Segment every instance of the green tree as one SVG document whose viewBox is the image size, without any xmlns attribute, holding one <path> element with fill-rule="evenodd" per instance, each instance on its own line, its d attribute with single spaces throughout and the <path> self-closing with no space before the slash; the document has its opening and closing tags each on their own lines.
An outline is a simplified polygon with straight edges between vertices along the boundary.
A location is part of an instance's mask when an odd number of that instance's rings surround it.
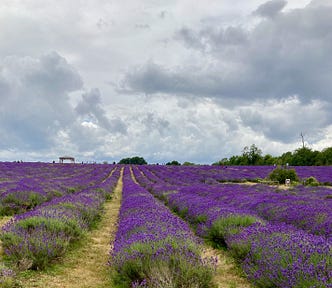
<svg viewBox="0 0 332 288">
<path fill-rule="evenodd" d="M 309 148 L 305 147 L 303 147 L 298 149 L 293 153 L 292 158 L 290 164 L 294 166 L 310 166 L 315 165 L 316 161 L 316 160 L 318 157 L 319 152 L 317 151 L 313 151 Z"/>
<path fill-rule="evenodd" d="M 277 160 L 277 158 L 272 156 L 273 155 L 267 154 L 263 157 L 262 157 L 260 165 L 271 165 L 276 164 Z"/>
<path fill-rule="evenodd" d="M 245 162 L 244 165 L 258 165 L 262 158 L 262 151 L 254 144 L 253 143 L 250 147 L 246 146 L 244 147 L 242 155 L 244 162 Z"/>
<path fill-rule="evenodd" d="M 292 156 L 293 158 L 292 152 L 288 152 L 284 153 L 279 157 L 278 158 L 277 164 L 281 165 L 285 165 L 287 163 L 292 163 Z"/>
<path fill-rule="evenodd" d="M 119 161 L 119 164 L 128 164 L 139 165 L 143 165 L 147 164 L 146 160 L 142 157 L 136 156 L 134 157 L 128 158 L 124 158 Z"/>
<path fill-rule="evenodd" d="M 174 160 L 170 162 L 165 163 L 167 164 L 165 165 L 174 165 L 178 166 L 181 165 L 178 161 Z"/>
<path fill-rule="evenodd" d="M 330 148 L 326 148 L 323 150 L 322 151 L 320 155 L 321 164 L 324 165 L 332 165 L 332 147 L 328 147 Z"/>
<path fill-rule="evenodd" d="M 181 165 L 186 166 L 192 166 L 197 165 L 195 163 L 187 161 L 186 161 Z"/>
<path fill-rule="evenodd" d="M 285 184 L 285 180 L 289 178 L 292 182 L 296 181 L 295 182 L 299 181 L 299 179 L 297 175 L 295 170 L 293 169 L 276 168 L 270 173 L 268 177 L 269 179 L 274 181 L 278 181 L 279 184 Z"/>
</svg>

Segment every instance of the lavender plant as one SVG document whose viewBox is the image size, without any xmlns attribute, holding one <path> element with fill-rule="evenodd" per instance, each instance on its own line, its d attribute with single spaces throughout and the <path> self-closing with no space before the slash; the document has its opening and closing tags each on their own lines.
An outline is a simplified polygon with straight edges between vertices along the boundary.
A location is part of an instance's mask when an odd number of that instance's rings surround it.
<svg viewBox="0 0 332 288">
<path fill-rule="evenodd" d="M 245 229 L 239 235 L 234 235 L 228 239 L 229 248 L 231 252 L 237 259 L 242 261 L 242 267 L 250 280 L 259 287 L 283 287 L 287 288 L 296 287 L 332 287 L 332 245 L 327 239 L 321 236 L 316 236 L 286 225 L 255 225 Z"/>
</svg>

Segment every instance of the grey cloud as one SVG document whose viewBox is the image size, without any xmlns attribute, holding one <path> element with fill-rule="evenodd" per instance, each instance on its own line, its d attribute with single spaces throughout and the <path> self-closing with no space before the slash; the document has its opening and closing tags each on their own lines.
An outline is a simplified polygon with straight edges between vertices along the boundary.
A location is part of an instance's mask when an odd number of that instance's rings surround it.
<svg viewBox="0 0 332 288">
<path fill-rule="evenodd" d="M 97 122 L 98 125 L 103 128 L 110 132 L 115 132 L 125 134 L 127 129 L 125 123 L 121 119 L 117 118 L 110 120 L 108 118 L 105 111 L 102 106 L 103 105 L 99 89 L 95 88 L 90 91 L 86 93 L 82 94 L 82 98 L 75 108 L 76 112 L 81 116 L 85 116 L 90 118 L 93 122 Z"/>
<path fill-rule="evenodd" d="M 160 18 L 163 19 L 166 17 L 167 13 L 168 12 L 164 10 L 160 12 L 159 15 Z"/>
<path fill-rule="evenodd" d="M 176 92 L 183 89 L 180 87 L 183 86 L 184 82 L 188 82 L 188 79 L 180 75 L 176 72 L 172 72 L 159 65 L 152 62 L 148 62 L 147 64 L 142 67 L 138 67 L 131 72 L 129 72 L 123 80 L 119 91 L 134 92 L 143 92 L 149 94 L 168 91 L 169 92 Z M 187 90 L 187 84 L 183 87 Z"/>
<path fill-rule="evenodd" d="M 326 6 L 332 6 L 332 0 L 312 0 L 309 5 L 313 7 Z"/>
<path fill-rule="evenodd" d="M 177 39 L 183 42 L 187 47 L 203 50 L 207 47 L 206 46 L 204 42 L 204 38 L 200 37 L 200 35 L 190 28 L 184 27 L 178 31 L 175 35 L 175 39 Z"/>
<path fill-rule="evenodd" d="M 249 107 L 240 109 L 239 115 L 243 125 L 250 128 L 257 133 L 261 133 L 270 140 L 277 141 L 281 141 L 285 143 L 291 143 L 297 140 L 301 131 L 307 131 L 312 137 L 321 133 L 322 128 L 330 125 L 328 113 L 324 109 L 324 103 L 318 102 L 314 102 L 304 105 L 295 97 L 279 102 L 269 102 L 264 105 Z"/>
<path fill-rule="evenodd" d="M 79 122 L 75 122 L 68 131 L 68 135 L 70 139 L 70 142 L 74 144 L 79 153 L 84 153 L 89 152 L 93 155 L 97 152 L 99 148 L 103 145 L 105 137 L 104 131 L 101 131 L 101 129 L 96 129 L 82 126 Z"/>
<path fill-rule="evenodd" d="M 201 50 L 206 52 L 211 51 L 215 51 L 221 48 L 232 46 L 244 45 L 248 39 L 248 34 L 245 30 L 240 27 L 231 26 L 224 28 L 211 29 L 211 27 L 205 28 L 198 32 L 192 29 L 185 27 L 181 29 L 176 33 L 175 38 L 176 39 L 184 43 L 187 47 L 196 49 Z"/>
<path fill-rule="evenodd" d="M 38 89 L 42 89 L 42 92 L 48 91 L 49 93 L 56 94 L 74 91 L 80 89 L 83 84 L 82 80 L 80 76 L 75 70 L 72 66 L 68 65 L 67 61 L 56 52 L 53 52 L 42 56 L 37 63 L 35 67 L 29 67 L 24 78 L 24 79 L 30 87 L 35 87 Z"/>
<path fill-rule="evenodd" d="M 246 89 L 247 81 L 246 77 L 249 77 L 242 71 L 237 71 L 236 78 L 229 74 L 226 78 L 220 70 L 214 70 L 208 71 L 200 70 L 200 67 L 191 67 L 187 71 L 184 67 L 183 70 L 173 71 L 154 63 L 150 62 L 145 65 L 134 70 L 126 75 L 120 86 L 119 92 L 132 93 L 132 94 L 139 93 L 153 94 L 162 93 L 180 95 L 184 95 L 190 97 L 194 96 L 205 97 L 213 97 L 232 104 L 235 101 L 252 101 L 252 96 L 243 95 L 243 91 Z M 240 79 L 242 75 L 244 79 Z"/>
<path fill-rule="evenodd" d="M 61 127 L 69 126 L 74 120 L 74 114 L 69 102 L 68 92 L 81 88 L 82 82 L 80 77 L 73 67 L 68 64 L 66 60 L 56 53 L 50 53 L 42 56 L 38 58 L 13 56 L 4 58 L 0 65 L 0 78 L 4 84 L 6 93 L 2 100 L 2 104 L 0 107 L 0 120 L 1 125 L 0 130 L 7 137 L 2 139 L 1 147 L 12 147 L 25 150 L 44 149 L 50 148 L 54 142 L 54 138 Z"/>
<path fill-rule="evenodd" d="M 140 29 L 147 30 L 145 29 L 150 29 L 151 28 L 150 25 L 146 24 L 137 24 L 136 23 L 135 28 Z"/>
<path fill-rule="evenodd" d="M 8 84 L 5 79 L 2 78 L 1 75 L 2 74 L 0 70 L 0 98 L 1 100 L 6 98 L 8 96 L 5 96 L 9 93 L 10 89 L 9 85 Z"/>
<path fill-rule="evenodd" d="M 141 120 L 142 124 L 146 127 L 145 128 L 146 133 L 150 133 L 153 130 L 157 130 L 161 136 L 166 136 L 168 131 L 170 127 L 170 123 L 167 120 L 160 117 L 153 113 L 147 113 L 146 117 Z"/>
<path fill-rule="evenodd" d="M 100 17 L 96 24 L 96 25 L 100 31 L 101 30 L 108 28 L 109 24 L 110 25 L 105 19 L 101 18 Z M 112 22 L 111 24 L 113 24 Z"/>
<path fill-rule="evenodd" d="M 287 1 L 283 0 L 271 0 L 261 5 L 255 10 L 254 14 L 257 15 L 265 17 L 273 17 L 279 13 L 287 4 Z"/>
<path fill-rule="evenodd" d="M 304 7 L 306 8 L 280 12 L 280 16 L 259 22 L 252 30 L 245 30 L 241 27 L 230 27 L 226 28 L 214 27 L 205 27 L 195 30 L 184 28 L 177 33 L 176 37 L 192 50 L 205 51 L 201 55 L 201 59 L 207 58 L 206 65 L 203 61 L 195 66 L 195 58 L 192 66 L 168 67 L 149 62 L 127 73 L 123 79 L 121 88 L 125 92 L 153 94 L 158 93 L 193 95 L 200 97 L 212 97 L 230 104 L 248 102 L 259 100 L 276 98 L 280 100 L 292 95 L 298 95 L 302 103 L 307 103 L 317 98 L 331 102 L 330 92 L 332 88 L 332 68 L 329 64 L 332 60 L 330 51 L 332 51 L 332 7 L 310 6 Z"/>
</svg>

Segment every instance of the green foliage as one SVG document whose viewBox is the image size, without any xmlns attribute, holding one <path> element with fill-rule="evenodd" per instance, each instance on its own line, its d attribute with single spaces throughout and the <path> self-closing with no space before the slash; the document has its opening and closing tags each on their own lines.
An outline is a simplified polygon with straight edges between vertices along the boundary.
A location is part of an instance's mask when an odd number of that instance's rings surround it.
<svg viewBox="0 0 332 288">
<path fill-rule="evenodd" d="M 69 240 L 64 238 L 62 233 L 51 231 L 43 226 L 38 229 L 33 229 L 28 233 L 21 236 L 14 235 L 13 233 L 4 233 L 1 237 L 3 249 L 9 251 L 5 257 L 5 259 L 17 265 L 22 270 L 30 269 L 35 270 L 44 269 L 49 264 L 51 260 L 63 255 L 69 244 Z"/>
<path fill-rule="evenodd" d="M 304 180 L 304 184 L 310 186 L 319 186 L 320 184 L 319 182 L 315 177 L 311 176 L 309 177 L 308 178 Z"/>
<path fill-rule="evenodd" d="M 136 156 L 134 157 L 128 158 L 124 158 L 120 160 L 118 164 L 126 164 L 139 165 L 143 165 L 147 164 L 146 160 L 142 157 Z"/>
<path fill-rule="evenodd" d="M 320 153 L 319 160 L 321 161 L 321 165 L 332 165 L 332 147 L 330 147 L 325 149 Z"/>
<path fill-rule="evenodd" d="M 167 164 L 165 165 L 171 165 L 180 166 L 181 165 L 178 161 L 174 160 L 170 162 L 165 163 Z"/>
<path fill-rule="evenodd" d="M 76 192 L 78 189 L 74 187 L 68 187 L 67 189 L 67 193 L 71 194 Z"/>
<path fill-rule="evenodd" d="M 43 269 L 54 259 L 62 255 L 66 251 L 69 244 L 79 240 L 83 233 L 83 229 L 79 226 L 78 222 L 73 219 L 63 218 L 48 218 L 39 216 L 18 220 L 15 224 L 17 231 L 22 231 L 18 234 L 11 232 L 2 233 L 0 237 L 4 250 L 7 250 L 6 259 L 18 265 L 25 264 L 21 269 Z"/>
<path fill-rule="evenodd" d="M 185 207 L 185 208 L 178 210 L 177 213 L 181 218 L 185 219 L 188 214 L 188 207 Z"/>
<path fill-rule="evenodd" d="M 16 276 L 14 271 L 8 268 L 1 263 L 0 266 L 0 287 L 3 288 L 10 288 L 21 287 L 17 281 L 16 282 L 15 276 Z"/>
<path fill-rule="evenodd" d="M 169 238 L 164 240 L 154 243 L 153 247 L 150 243 L 133 243 L 127 250 L 128 254 L 132 253 L 133 257 L 124 262 L 121 262 L 121 266 L 117 266 L 116 261 L 113 265 L 113 279 L 115 287 L 177 287 L 200 288 L 209 288 L 215 287 L 212 281 L 212 267 L 203 264 L 199 259 L 200 250 L 197 250 L 197 246 L 192 243 L 180 243 L 174 239 Z M 186 250 L 190 249 L 193 253 L 198 255 L 197 262 L 187 261 L 185 253 L 181 253 L 182 249 Z M 172 253 L 157 258 L 158 251 L 163 251 L 169 244 L 172 248 Z M 139 255 L 139 257 L 135 256 L 133 255 Z"/>
<path fill-rule="evenodd" d="M 228 215 L 230 216 L 220 218 L 213 223 L 207 234 L 207 241 L 211 243 L 214 248 L 221 248 L 226 247 L 226 240 L 227 236 L 236 234 L 240 232 L 241 228 L 249 226 L 256 222 L 260 222 L 259 218 L 249 215 Z"/>
<path fill-rule="evenodd" d="M 242 263 L 243 262 L 250 251 L 251 247 L 251 241 L 247 240 L 248 241 L 245 241 L 233 243 L 229 250 L 230 254 L 238 263 Z"/>
<path fill-rule="evenodd" d="M 298 182 L 299 180 L 299 179 L 295 170 L 293 169 L 276 168 L 269 174 L 268 179 L 275 181 L 278 181 L 279 184 L 285 184 L 286 179 L 290 179 L 291 182 Z"/>
<path fill-rule="evenodd" d="M 17 191 L 15 192 L 7 195 L 0 200 L 0 215 L 7 215 L 9 216 L 20 213 L 23 213 L 34 208 L 35 207 L 46 201 L 47 201 L 47 197 L 44 196 L 38 193 L 31 191 Z"/>
<path fill-rule="evenodd" d="M 244 162 L 245 162 L 244 165 L 258 165 L 262 157 L 262 151 L 254 144 L 252 144 L 249 149 L 248 145 L 244 147 L 242 155 Z"/>
<path fill-rule="evenodd" d="M 292 152 L 289 151 L 284 153 L 280 156 L 274 157 L 271 155 L 267 154 L 263 156 L 261 150 L 254 143 L 249 147 L 245 146 L 242 151 L 242 155 L 236 155 L 229 158 L 224 158 L 212 164 L 214 165 L 272 165 L 276 164 L 281 165 L 286 165 L 287 163 L 292 166 L 311 166 L 328 165 L 332 165 L 332 147 L 328 147 L 320 152 L 318 151 L 314 151 L 307 147 L 302 147 Z"/>
<path fill-rule="evenodd" d="M 30 231 L 43 226 L 44 229 L 53 233 L 63 233 L 72 239 L 77 239 L 81 236 L 83 232 L 79 225 L 75 220 L 71 219 L 63 219 L 49 218 L 37 216 L 24 219 L 17 222 L 17 227 L 20 227 L 28 231 Z"/>
<path fill-rule="evenodd" d="M 48 192 L 47 195 L 47 199 L 48 201 L 54 198 L 55 197 L 59 197 L 63 196 L 63 193 L 61 191 L 57 190 L 52 190 Z"/>
<path fill-rule="evenodd" d="M 184 166 L 193 166 L 197 164 L 190 162 L 187 161 L 182 164 Z"/>
<path fill-rule="evenodd" d="M 301 148 L 296 150 L 295 151 L 292 156 L 291 160 L 289 163 L 290 165 L 297 166 L 310 166 L 315 165 L 316 161 L 318 158 L 319 151 L 312 151 L 310 148 L 304 147 Z"/>
</svg>

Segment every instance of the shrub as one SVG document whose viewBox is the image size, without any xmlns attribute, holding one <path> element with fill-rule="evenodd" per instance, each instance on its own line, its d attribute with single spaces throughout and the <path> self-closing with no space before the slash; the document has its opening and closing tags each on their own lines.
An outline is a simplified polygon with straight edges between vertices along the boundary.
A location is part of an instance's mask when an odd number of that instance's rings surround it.
<svg viewBox="0 0 332 288">
<path fill-rule="evenodd" d="M 44 202 L 47 201 L 47 197 L 44 196 L 39 193 L 31 191 L 16 191 L 9 194 L 8 194 L 1 199 L 0 206 L 0 215 L 6 215 L 10 216 L 16 214 L 25 212 L 30 210 Z"/>
<path fill-rule="evenodd" d="M 312 176 L 304 180 L 304 184 L 310 186 L 318 186 L 320 185 L 319 181 L 314 177 Z"/>
<path fill-rule="evenodd" d="M 279 184 L 284 184 L 286 179 L 290 179 L 292 182 L 296 182 L 300 180 L 299 179 L 295 170 L 293 169 L 276 168 L 269 174 L 268 179 L 275 181 L 278 181 Z"/>
<path fill-rule="evenodd" d="M 260 234 L 252 241 L 250 252 L 247 256 L 243 264 L 243 268 L 249 279 L 258 287 L 266 288 L 267 287 L 283 287 L 287 288 L 294 287 L 330 287 L 331 283 L 331 247 L 327 240 L 323 237 L 315 236 L 298 231 L 290 233 L 278 233 Z"/>
<path fill-rule="evenodd" d="M 24 269 L 31 269 L 35 270 L 40 269 L 44 269 L 50 261 L 64 254 L 69 244 L 70 239 L 63 232 L 51 231 L 44 226 L 40 226 L 28 232 L 23 229 L 15 233 L 9 233 L 3 234 L 1 238 L 3 247 L 6 254 L 5 258 L 11 261 L 19 267 L 22 262 L 26 263 Z"/>
<path fill-rule="evenodd" d="M 199 253 L 193 243 L 182 243 L 173 239 L 169 238 L 153 243 L 135 243 L 127 248 L 124 255 L 120 255 L 114 259 L 115 270 L 113 277 L 114 284 L 118 287 L 181 287 L 195 288 L 198 287 L 202 288 L 215 287 L 212 281 L 212 271 L 210 267 L 203 264 Z M 122 257 L 126 257 L 130 258 L 123 261 Z"/>
<path fill-rule="evenodd" d="M 52 233 L 63 233 L 72 239 L 77 239 L 82 235 L 83 231 L 75 219 L 61 219 L 41 217 L 36 216 L 34 217 L 27 218 L 17 222 L 17 227 L 22 228 L 27 231 L 31 231 L 38 228 L 38 227 L 42 227 L 46 230 L 50 231 Z"/>
</svg>

